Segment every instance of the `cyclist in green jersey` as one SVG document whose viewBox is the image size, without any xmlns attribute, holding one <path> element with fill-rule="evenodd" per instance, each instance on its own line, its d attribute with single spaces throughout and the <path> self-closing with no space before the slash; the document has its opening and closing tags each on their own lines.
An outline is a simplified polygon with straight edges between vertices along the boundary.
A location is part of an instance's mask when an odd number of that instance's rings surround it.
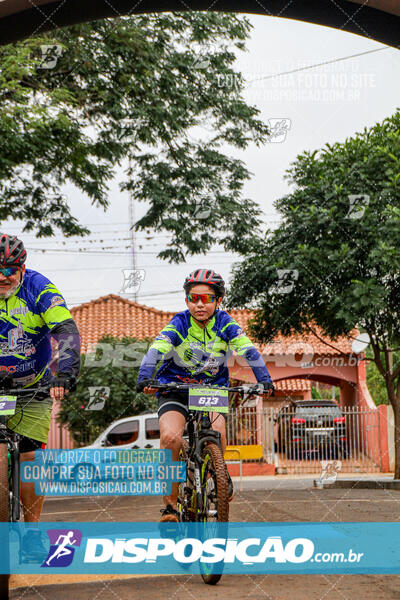
<svg viewBox="0 0 400 600">
<path fill-rule="evenodd" d="M 157 364 L 163 360 L 155 376 L 159 383 L 176 382 L 190 384 L 209 384 L 228 387 L 229 381 L 228 360 L 234 350 L 248 362 L 257 381 L 263 383 L 265 392 L 272 393 L 273 387 L 270 375 L 260 354 L 238 323 L 227 313 L 219 308 L 225 293 L 225 285 L 221 275 L 210 269 L 198 269 L 185 278 L 184 287 L 188 310 L 176 314 L 156 338 L 143 360 L 138 375 L 137 390 L 142 391 L 148 387 Z M 158 394 L 158 411 L 160 431 L 161 448 L 171 449 L 173 461 L 178 459 L 188 410 L 188 393 L 170 392 L 166 394 Z M 178 484 L 173 484 L 171 496 L 164 497 L 165 507 L 161 521 L 178 521 L 176 508 Z M 221 413 L 211 413 L 212 428 L 220 432 L 222 449 L 226 449 L 226 433 L 225 420 Z M 232 499 L 233 491 L 232 483 L 228 474 L 229 487 L 228 494 Z"/>
<path fill-rule="evenodd" d="M 34 388 L 35 384 L 51 387 L 49 400 L 22 402 L 23 410 L 18 402 L 16 414 L 7 418 L 7 427 L 21 436 L 19 445 L 21 461 L 34 460 L 34 452 L 45 448 L 48 436 L 53 400 L 60 400 L 73 386 L 80 369 L 80 339 L 77 327 L 60 292 L 48 279 L 38 272 L 25 267 L 26 251 L 21 240 L 14 236 L 0 233 L 0 374 L 7 375 L 9 386 L 19 388 Z M 21 482 L 21 497 L 25 522 L 30 523 L 23 549 L 33 557 L 42 555 L 46 551 L 41 544 L 40 535 L 34 524 L 39 522 L 44 498 L 35 494 L 33 483 Z M 57 341 L 59 354 L 57 373 L 53 376 L 49 366 L 53 359 L 50 337 Z"/>
</svg>

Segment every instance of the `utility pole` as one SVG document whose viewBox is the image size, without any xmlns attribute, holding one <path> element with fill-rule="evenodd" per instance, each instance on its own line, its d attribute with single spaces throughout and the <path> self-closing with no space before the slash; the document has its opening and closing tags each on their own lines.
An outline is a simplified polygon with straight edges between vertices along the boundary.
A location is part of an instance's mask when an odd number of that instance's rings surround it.
<svg viewBox="0 0 400 600">
<path fill-rule="evenodd" d="M 134 199 L 131 194 L 129 201 L 129 217 L 130 239 L 131 263 L 130 267 L 133 273 L 136 271 L 136 254 L 135 241 L 134 222 L 135 224 L 134 217 Z M 137 301 L 137 295 L 135 290 L 132 294 L 132 300 Z"/>
<path fill-rule="evenodd" d="M 136 261 L 135 232 L 134 231 L 135 218 L 134 217 L 134 198 L 133 193 L 134 192 L 130 191 L 129 196 L 129 223 L 130 239 L 131 261 L 131 265 L 132 273 L 135 273 L 137 268 Z M 137 298 L 136 287 L 132 294 L 132 300 L 136 302 Z M 131 172 L 131 162 L 129 159 L 129 172 Z"/>
</svg>

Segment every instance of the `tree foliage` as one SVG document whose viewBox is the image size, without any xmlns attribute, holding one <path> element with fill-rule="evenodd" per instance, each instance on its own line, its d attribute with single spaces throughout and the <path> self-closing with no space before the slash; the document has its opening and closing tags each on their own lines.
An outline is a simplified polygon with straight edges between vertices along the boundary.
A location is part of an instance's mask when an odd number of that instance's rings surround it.
<svg viewBox="0 0 400 600">
<path fill-rule="evenodd" d="M 370 359 L 367 364 L 366 375 L 368 388 L 376 405 L 384 404 L 387 405 L 389 404 L 388 394 L 385 381 L 374 360 L 373 352 L 368 348 L 366 351 L 366 358 Z M 393 351 L 393 361 L 394 365 L 400 364 L 400 351 Z M 383 352 L 380 357 L 382 364 L 386 361 Z"/>
<path fill-rule="evenodd" d="M 350 335 L 356 325 L 369 334 L 373 359 L 385 383 L 387 396 L 395 411 L 396 435 L 396 478 L 400 476 L 400 355 L 394 351 L 400 348 L 400 111 L 340 144 L 326 145 L 322 150 L 300 154 L 286 174 L 294 190 L 275 204 L 282 217 L 282 224 L 274 232 L 254 241 L 253 248 L 242 264 L 236 266 L 230 301 L 231 306 L 252 306 L 259 309 L 251 329 L 262 342 L 271 339 L 280 331 L 284 334 L 308 331 L 316 323 L 324 334 L 334 339 L 340 335 Z"/>
<path fill-rule="evenodd" d="M 85 367 L 85 359 L 78 382 L 76 391 L 63 398 L 59 415 L 59 422 L 68 427 L 75 441 L 79 444 L 90 443 L 110 424 L 114 421 L 123 418 L 136 415 L 148 410 L 156 412 L 156 398 L 143 393 L 137 394 L 135 388 L 141 359 L 132 361 L 132 366 L 118 366 L 124 354 L 123 347 L 133 344 L 141 348 L 141 356 L 146 352 L 152 340 L 138 340 L 134 338 L 126 337 L 121 339 L 110 336 L 104 336 L 98 342 L 108 345 L 110 359 L 107 364 L 103 364 L 102 358 L 103 354 L 102 345 L 98 346 L 89 364 Z M 99 387 L 110 388 L 109 396 L 105 401 L 104 407 L 100 410 L 88 410 L 90 403 L 90 387 Z M 95 366 L 97 360 L 100 366 Z"/>
<path fill-rule="evenodd" d="M 0 201 L 1 219 L 23 219 L 26 231 L 37 230 L 38 236 L 51 236 L 57 228 L 67 236 L 87 233 L 88 229 L 71 214 L 68 199 L 62 194 L 64 184 L 72 184 L 93 203 L 106 209 L 109 203 L 108 187 L 119 165 L 125 169 L 120 190 L 130 190 L 137 200 L 148 202 L 148 211 L 137 224 L 138 228 L 172 233 L 171 243 L 158 256 L 171 261 L 183 261 L 188 254 L 205 253 L 214 243 L 221 243 L 226 250 L 245 251 L 258 226 L 259 210 L 254 201 L 242 197 L 242 186 L 251 175 L 243 162 L 222 153 L 223 145 L 244 149 L 251 143 L 261 144 L 266 140 L 267 126 L 257 118 L 259 110 L 246 104 L 242 96 L 243 77 L 234 70 L 235 49 L 243 50 L 251 27 L 247 19 L 233 14 L 188 12 L 138 15 L 77 25 L 1 48 L 0 97 L 2 108 L 0 116 Z"/>
</svg>

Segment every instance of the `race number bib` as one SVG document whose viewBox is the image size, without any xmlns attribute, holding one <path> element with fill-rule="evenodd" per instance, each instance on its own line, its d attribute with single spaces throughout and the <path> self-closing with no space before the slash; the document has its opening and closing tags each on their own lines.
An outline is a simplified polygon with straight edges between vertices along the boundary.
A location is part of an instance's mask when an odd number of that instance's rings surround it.
<svg viewBox="0 0 400 600">
<path fill-rule="evenodd" d="M 219 412 L 224 413 L 228 413 L 229 409 L 228 402 L 228 390 L 224 390 L 223 388 L 205 388 L 198 387 L 189 389 L 189 410 L 198 410 Z"/>
<path fill-rule="evenodd" d="M 0 396 L 0 416 L 9 415 L 11 415 L 15 413 L 17 397 L 15 396 Z"/>
</svg>

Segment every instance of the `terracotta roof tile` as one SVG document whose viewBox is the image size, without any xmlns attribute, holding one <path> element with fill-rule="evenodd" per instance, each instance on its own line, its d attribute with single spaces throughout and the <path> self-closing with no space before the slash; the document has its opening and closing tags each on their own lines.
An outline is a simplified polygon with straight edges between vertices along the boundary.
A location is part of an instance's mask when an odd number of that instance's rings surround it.
<svg viewBox="0 0 400 600">
<path fill-rule="evenodd" d="M 306 350 L 305 344 L 311 344 L 313 348 L 313 355 L 339 355 L 342 353 L 348 354 L 352 353 L 351 344 L 352 346 L 352 340 L 345 337 L 340 337 L 334 341 L 323 335 L 319 327 L 313 326 L 316 335 L 309 333 L 287 336 L 278 335 L 271 343 L 257 345 L 266 354 L 275 354 L 284 355 L 288 353 L 295 354 L 298 348 L 299 352 L 303 348 Z M 255 313 L 248 310 L 233 310 L 228 313 L 236 319 L 243 329 L 246 329 L 247 323 Z M 354 330 L 351 335 L 356 338 L 358 331 Z"/>
<path fill-rule="evenodd" d="M 121 297 L 114 294 L 109 294 L 71 309 L 71 313 L 79 329 L 82 341 L 82 352 L 85 352 L 105 334 L 121 338 L 127 336 L 139 339 L 155 337 L 176 313 L 159 310 Z M 288 336 L 290 337 L 277 336 L 272 343 L 259 347 L 266 354 L 284 354 L 296 352 L 296 343 L 299 349 L 304 348 L 304 343 L 313 345 L 314 355 L 334 355 L 343 352 L 347 354 L 351 353 L 351 341 L 346 338 L 340 338 L 334 342 L 321 335 L 317 327 L 315 327 L 316 333 L 335 348 L 326 345 L 313 334 Z M 232 310 L 229 314 L 236 319 L 242 328 L 246 330 L 247 323 L 253 314 L 250 310 Z"/>
<path fill-rule="evenodd" d="M 290 379 L 280 380 L 273 383 L 277 391 L 307 391 L 311 390 L 311 381 L 304 379 L 298 379 L 292 378 L 294 379 Z"/>
</svg>

